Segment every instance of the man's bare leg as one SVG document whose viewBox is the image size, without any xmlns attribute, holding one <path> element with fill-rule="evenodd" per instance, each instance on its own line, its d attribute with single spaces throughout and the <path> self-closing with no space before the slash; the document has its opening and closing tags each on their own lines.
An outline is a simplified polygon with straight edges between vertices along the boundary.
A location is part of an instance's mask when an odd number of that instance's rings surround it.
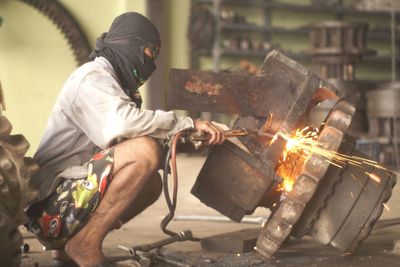
<svg viewBox="0 0 400 267">
<path fill-rule="evenodd" d="M 139 214 L 148 207 L 156 201 L 159 197 L 162 191 L 162 182 L 160 174 L 157 173 L 151 177 L 143 189 L 134 205 L 128 209 L 121 215 L 120 219 L 123 224 L 127 223 L 129 221 Z"/>
<path fill-rule="evenodd" d="M 135 205 L 141 192 L 154 174 L 159 166 L 161 154 L 159 146 L 153 139 L 146 137 L 131 139 L 119 144 L 115 148 L 113 174 L 113 179 L 103 198 L 99 204 L 95 212 L 86 225 L 72 238 L 66 243 L 65 250 L 69 256 L 81 266 L 94 266 L 106 260 L 101 250 L 102 243 L 107 233 L 114 228 L 117 221 L 131 208 Z M 138 208 L 136 214 L 143 209 Z"/>
</svg>

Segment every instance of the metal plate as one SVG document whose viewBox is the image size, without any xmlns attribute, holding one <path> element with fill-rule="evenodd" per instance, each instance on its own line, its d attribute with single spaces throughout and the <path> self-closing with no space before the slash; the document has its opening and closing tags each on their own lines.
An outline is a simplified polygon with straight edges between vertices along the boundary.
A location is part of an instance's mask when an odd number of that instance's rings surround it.
<svg viewBox="0 0 400 267">
<path fill-rule="evenodd" d="M 244 215 L 253 211 L 266 194 L 269 189 L 274 185 L 274 177 L 275 173 L 272 165 L 267 162 L 261 162 L 229 141 L 226 141 L 221 145 L 213 147 L 209 155 L 198 176 L 195 184 L 191 191 L 191 193 L 201 200 L 205 204 L 215 209 L 235 221 L 240 222 Z"/>
<path fill-rule="evenodd" d="M 193 111 L 203 111 L 229 113 L 265 118 L 273 114 L 271 129 L 277 131 L 282 128 L 289 131 L 294 128 L 306 112 L 315 93 L 320 88 L 325 88 L 340 96 L 338 90 L 331 84 L 322 80 L 303 66 L 277 51 L 272 51 L 266 57 L 261 67 L 262 75 L 258 76 L 241 73 L 219 73 L 207 71 L 171 69 L 170 74 L 170 86 L 168 100 L 170 109 L 185 109 Z"/>
</svg>

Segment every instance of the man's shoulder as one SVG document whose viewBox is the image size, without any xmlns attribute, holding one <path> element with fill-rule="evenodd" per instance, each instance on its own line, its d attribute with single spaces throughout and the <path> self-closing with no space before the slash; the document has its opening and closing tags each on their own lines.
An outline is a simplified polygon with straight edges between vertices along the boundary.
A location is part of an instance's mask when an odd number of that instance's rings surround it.
<svg viewBox="0 0 400 267">
<path fill-rule="evenodd" d="M 68 80 L 64 87 L 66 93 L 69 97 L 73 97 L 74 99 L 79 96 L 84 97 L 88 94 L 92 95 L 99 91 L 104 92 L 107 94 L 119 94 L 123 95 L 123 90 L 122 90 L 113 70 L 113 69 L 106 59 L 102 58 L 96 58 L 96 60 L 86 63 L 79 67 L 71 76 Z"/>
<path fill-rule="evenodd" d="M 82 78 L 87 75 L 98 76 L 113 76 L 114 72 L 111 66 L 105 59 L 103 60 L 94 60 L 86 63 L 77 68 L 73 74 L 73 75 L 78 76 L 82 76 Z"/>
<path fill-rule="evenodd" d="M 105 60 L 96 60 L 88 62 L 82 65 L 73 72 L 69 80 L 79 84 L 79 85 L 83 85 L 89 83 L 92 85 L 101 84 L 108 84 L 112 83 L 113 84 L 117 83 L 115 74 L 111 65 L 107 64 Z"/>
</svg>

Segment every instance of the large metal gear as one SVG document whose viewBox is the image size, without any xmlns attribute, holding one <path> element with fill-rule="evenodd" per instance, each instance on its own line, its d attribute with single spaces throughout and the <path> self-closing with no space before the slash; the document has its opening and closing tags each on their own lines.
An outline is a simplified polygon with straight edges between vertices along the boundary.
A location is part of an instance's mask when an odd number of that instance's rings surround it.
<svg viewBox="0 0 400 267">
<path fill-rule="evenodd" d="M 38 168 L 32 159 L 24 156 L 29 148 L 29 144 L 23 135 L 10 135 L 12 128 L 11 124 L 5 116 L 0 115 L 0 258 L 4 266 L 19 266 L 20 260 L 20 248 L 22 244 L 22 237 L 17 227 L 27 222 L 27 217 L 24 211 L 25 207 L 36 198 L 36 193 L 30 185 L 30 179 L 32 175 Z"/>
<path fill-rule="evenodd" d="M 91 50 L 89 43 L 84 33 L 77 22 L 66 8 L 62 4 L 55 0 L 20 0 L 20 1 L 30 5 L 49 18 L 60 30 L 67 40 L 74 53 L 77 62 L 80 65 L 88 61 Z"/>
<path fill-rule="evenodd" d="M 395 183 L 395 177 L 392 173 L 377 167 L 366 165 L 361 168 L 352 166 L 348 164 L 341 169 L 333 166 L 325 158 L 313 152 L 305 161 L 300 173 L 297 177 L 293 186 L 293 190 L 287 194 L 285 199 L 281 201 L 279 208 L 272 214 L 268 222 L 263 228 L 257 241 L 256 251 L 268 259 L 274 255 L 289 235 L 301 237 L 308 233 L 315 239 L 325 244 L 329 244 L 349 253 L 355 251 L 360 243 L 368 236 L 374 224 L 381 215 L 384 203 L 390 198 L 391 190 Z M 339 101 L 330 113 L 320 134 L 318 140 L 319 145 L 328 150 L 344 152 L 349 155 L 367 158 L 358 152 L 353 150 L 354 144 L 352 146 L 345 133 L 350 124 L 355 111 L 354 107 L 345 101 Z M 380 178 L 380 183 L 376 184 L 369 178 L 370 173 Z"/>
</svg>

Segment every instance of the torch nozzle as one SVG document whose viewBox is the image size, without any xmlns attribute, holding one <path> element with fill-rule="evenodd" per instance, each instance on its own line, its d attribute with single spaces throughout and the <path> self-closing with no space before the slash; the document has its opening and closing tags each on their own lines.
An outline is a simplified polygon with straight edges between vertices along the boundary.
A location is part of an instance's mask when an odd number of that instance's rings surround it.
<svg viewBox="0 0 400 267">
<path fill-rule="evenodd" d="M 245 136 L 251 135 L 262 136 L 269 137 L 267 138 L 273 139 L 275 135 L 275 133 L 265 132 L 261 131 L 249 130 L 245 128 L 240 128 L 242 129 L 237 129 L 225 130 L 224 133 L 225 138 L 229 138 Z M 196 149 L 202 146 L 202 143 L 208 141 L 211 137 L 212 136 L 207 133 L 202 131 L 194 131 L 189 134 L 185 139 L 190 142 L 193 143 Z"/>
</svg>

